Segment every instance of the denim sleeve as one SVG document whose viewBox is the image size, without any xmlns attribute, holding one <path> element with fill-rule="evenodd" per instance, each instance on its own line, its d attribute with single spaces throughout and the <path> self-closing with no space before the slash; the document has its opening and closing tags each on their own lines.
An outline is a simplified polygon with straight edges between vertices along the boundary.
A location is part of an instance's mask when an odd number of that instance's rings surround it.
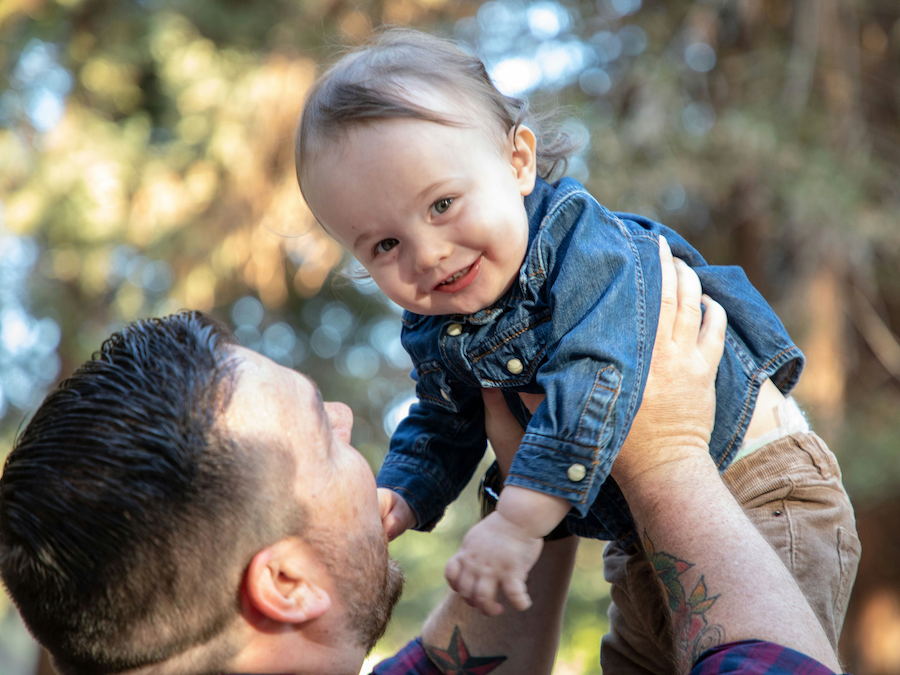
<svg viewBox="0 0 900 675">
<path fill-rule="evenodd" d="M 454 501 L 473 475 L 486 448 L 483 402 L 478 388 L 455 390 L 452 401 L 443 400 L 438 394 L 442 387 L 434 379 L 442 376 L 439 371 L 429 370 L 420 364 L 417 368 L 419 375 L 417 385 L 418 401 L 411 406 L 408 416 L 401 422 L 391 439 L 390 448 L 377 477 L 378 486 L 392 489 L 404 498 L 417 517 L 416 530 L 430 531 L 442 517 L 447 506 Z"/>
<path fill-rule="evenodd" d="M 537 372 L 536 380 L 547 396 L 533 415 L 506 482 L 569 500 L 576 516 L 583 518 L 596 498 L 635 416 L 645 381 L 655 333 L 659 302 L 659 275 L 645 268 L 658 262 L 658 244 L 655 236 L 636 237 L 613 215 L 587 196 L 568 200 L 541 231 L 540 245 L 533 248 L 532 273 L 546 275 L 544 286 L 552 312 L 552 332 L 547 345 L 547 359 Z"/>
</svg>

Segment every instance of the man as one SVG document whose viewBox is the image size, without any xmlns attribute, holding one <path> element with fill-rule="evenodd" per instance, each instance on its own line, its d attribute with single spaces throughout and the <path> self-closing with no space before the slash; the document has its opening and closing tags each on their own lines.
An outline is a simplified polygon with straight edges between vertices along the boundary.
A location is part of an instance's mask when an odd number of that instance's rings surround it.
<svg viewBox="0 0 900 675">
<path fill-rule="evenodd" d="M 239 346 L 229 332 L 197 313 L 134 323 L 110 339 L 96 357 L 50 394 L 17 441 L 0 482 L 0 573 L 28 626 L 49 651 L 62 674 L 355 673 L 386 625 L 402 584 L 399 569 L 388 557 L 372 472 L 349 442 L 353 415 L 340 403 L 323 403 L 314 382 Z M 701 330 L 699 284 L 685 266 L 676 267 L 664 249 L 663 307 L 645 403 L 614 472 L 635 513 L 671 597 L 695 570 L 705 574 L 705 604 L 673 618 L 686 652 L 693 656 L 697 634 L 710 638 L 704 646 L 751 638 L 777 639 L 836 668 L 828 643 L 793 580 L 722 485 L 705 449 L 713 419 L 713 381 L 722 346 L 725 315 L 711 301 Z M 576 543 L 571 538 L 547 544 L 530 583 L 534 609 L 488 620 L 452 593 L 430 619 L 421 637 L 376 673 L 550 672 Z M 517 431 L 504 407 L 487 395 L 489 432 L 504 465 L 514 452 Z M 730 655 L 747 662 L 739 645 L 706 657 L 702 665 Z M 763 645 L 779 658 L 804 659 L 798 654 Z M 736 555 L 751 559 L 753 572 L 735 568 Z"/>
</svg>

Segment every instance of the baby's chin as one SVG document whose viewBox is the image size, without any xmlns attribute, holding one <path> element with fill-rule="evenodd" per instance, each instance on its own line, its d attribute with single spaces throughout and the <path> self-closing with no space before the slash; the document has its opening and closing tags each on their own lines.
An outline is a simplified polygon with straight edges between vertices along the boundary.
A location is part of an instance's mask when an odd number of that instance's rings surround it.
<svg viewBox="0 0 900 675">
<path fill-rule="evenodd" d="M 499 301 L 508 293 L 513 283 L 509 283 L 502 292 L 485 298 L 483 291 L 477 295 L 467 295 L 463 292 L 456 294 L 446 294 L 435 291 L 431 292 L 430 302 L 404 304 L 395 300 L 396 304 L 415 314 L 426 316 L 457 315 L 470 315 L 491 307 Z"/>
<path fill-rule="evenodd" d="M 467 302 L 438 302 L 431 305 L 421 306 L 400 306 L 409 311 L 415 314 L 426 316 L 459 315 L 470 315 L 492 306 L 500 298 L 498 298 L 489 303 Z"/>
</svg>

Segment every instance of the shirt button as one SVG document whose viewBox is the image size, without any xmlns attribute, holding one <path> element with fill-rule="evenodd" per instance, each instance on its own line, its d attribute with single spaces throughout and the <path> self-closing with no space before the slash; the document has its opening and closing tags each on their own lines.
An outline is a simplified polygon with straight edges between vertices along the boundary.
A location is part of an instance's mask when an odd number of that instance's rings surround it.
<svg viewBox="0 0 900 675">
<path fill-rule="evenodd" d="M 512 374 L 517 375 L 523 372 L 524 368 L 522 362 L 518 359 L 514 358 L 510 360 L 506 364 L 508 371 Z"/>
<path fill-rule="evenodd" d="M 570 466 L 567 470 L 567 475 L 569 479 L 573 482 L 579 482 L 583 480 L 586 475 L 586 470 L 585 466 L 581 464 L 575 463 Z"/>
<path fill-rule="evenodd" d="M 462 332 L 462 326 L 457 323 L 453 323 L 448 326 L 446 331 L 448 335 L 455 337 L 455 336 L 459 336 Z"/>
<path fill-rule="evenodd" d="M 441 394 L 443 398 L 447 401 L 451 401 L 450 396 L 446 390 L 441 389 Z"/>
</svg>

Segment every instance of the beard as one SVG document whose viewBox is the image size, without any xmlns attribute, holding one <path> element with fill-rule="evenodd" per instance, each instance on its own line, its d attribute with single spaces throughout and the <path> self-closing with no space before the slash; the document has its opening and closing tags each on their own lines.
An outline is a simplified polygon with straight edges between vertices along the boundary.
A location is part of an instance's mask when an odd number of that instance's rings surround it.
<svg viewBox="0 0 900 675">
<path fill-rule="evenodd" d="M 307 532 L 307 541 L 318 551 L 336 586 L 341 598 L 346 605 L 348 629 L 368 653 L 384 634 L 394 608 L 402 594 L 404 575 L 398 562 L 389 556 L 387 538 L 382 530 L 344 539 L 331 532 Z"/>
</svg>

